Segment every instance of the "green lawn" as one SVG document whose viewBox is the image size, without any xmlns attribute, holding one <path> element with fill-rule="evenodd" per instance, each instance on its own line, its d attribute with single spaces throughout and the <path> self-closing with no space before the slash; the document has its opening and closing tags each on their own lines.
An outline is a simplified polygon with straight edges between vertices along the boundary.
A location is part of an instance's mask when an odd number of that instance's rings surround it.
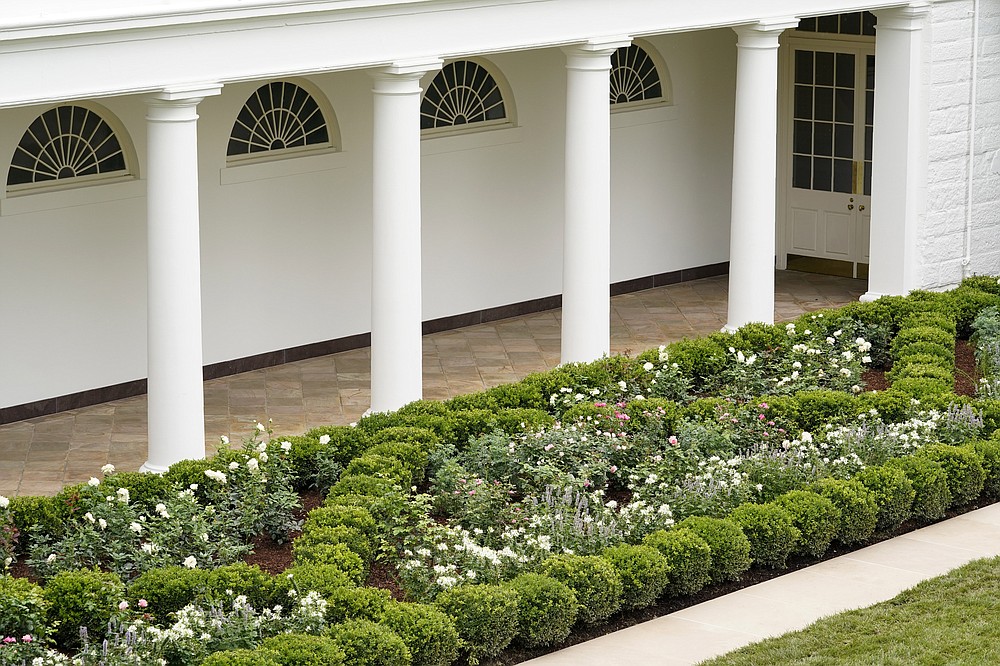
<svg viewBox="0 0 1000 666">
<path fill-rule="evenodd" d="M 974 561 L 944 576 L 924 582 L 890 600 L 865 609 L 851 611 L 819 620 L 806 629 L 763 641 L 705 662 L 701 666 L 826 665 L 846 666 L 855 665 L 921 665 L 952 664 L 987 665 L 1000 664 L 1000 558 Z"/>
</svg>

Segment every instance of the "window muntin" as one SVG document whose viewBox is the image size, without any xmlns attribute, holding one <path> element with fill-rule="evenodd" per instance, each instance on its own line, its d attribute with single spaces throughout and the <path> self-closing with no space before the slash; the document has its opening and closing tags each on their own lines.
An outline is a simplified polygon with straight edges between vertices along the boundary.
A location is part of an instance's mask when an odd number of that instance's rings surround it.
<svg viewBox="0 0 1000 666">
<path fill-rule="evenodd" d="M 239 158 L 307 148 L 326 146 L 330 144 L 330 133 L 326 119 L 316 99 L 301 86 L 289 81 L 278 81 L 262 85 L 250 95 L 237 117 L 230 135 L 227 151 L 228 158 Z"/>
<path fill-rule="evenodd" d="M 635 43 L 628 46 L 616 49 L 611 58 L 610 87 L 610 104 L 615 105 L 660 101 L 664 98 L 661 78 L 655 62 L 647 50 Z"/>
<path fill-rule="evenodd" d="M 22 187 L 74 180 L 92 180 L 97 178 L 130 175 L 125 153 L 115 132 L 106 120 L 94 110 L 79 105 L 61 105 L 44 112 L 31 123 L 19 142 L 12 158 L 7 181 L 8 188 L 18 189 Z"/>
<path fill-rule="evenodd" d="M 428 86 L 421 103 L 421 130 L 460 128 L 474 124 L 492 124 L 508 122 L 508 116 L 503 93 L 497 79 L 483 66 L 472 60 L 462 60 L 446 64 L 434 77 Z"/>
<path fill-rule="evenodd" d="M 846 35 L 875 36 L 876 17 L 870 11 L 858 12 L 805 18 L 801 19 L 796 29 L 801 32 L 807 32 Z"/>
</svg>

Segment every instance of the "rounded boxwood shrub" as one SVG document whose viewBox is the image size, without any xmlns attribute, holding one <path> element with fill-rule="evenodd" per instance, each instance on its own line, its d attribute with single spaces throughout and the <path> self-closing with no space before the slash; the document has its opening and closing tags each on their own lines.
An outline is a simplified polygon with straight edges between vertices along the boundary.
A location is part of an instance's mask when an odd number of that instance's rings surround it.
<svg viewBox="0 0 1000 666">
<path fill-rule="evenodd" d="M 353 666 L 411 666 L 411 655 L 406 645 L 400 637 L 388 627 L 366 619 L 356 619 L 334 625 L 327 630 L 327 635 L 337 643 L 345 655 L 344 663 Z"/>
<path fill-rule="evenodd" d="M 994 440 L 979 440 L 972 444 L 983 466 L 985 475 L 983 492 L 990 498 L 1000 498 L 1000 441 Z"/>
<path fill-rule="evenodd" d="M 538 647 L 558 644 L 568 637 L 578 614 L 578 603 L 572 590 L 566 585 L 548 576 L 534 573 L 524 573 L 505 584 L 516 590 L 518 601 L 517 615 L 518 619 L 518 631 L 516 640 L 525 647 Z"/>
<path fill-rule="evenodd" d="M 429 604 L 392 602 L 386 606 L 380 622 L 394 631 L 403 640 L 410 652 L 413 666 L 447 666 L 457 659 L 460 643 L 459 636 L 453 622 L 446 613 Z"/>
<path fill-rule="evenodd" d="M 669 583 L 670 567 L 665 557 L 655 548 L 645 545 L 632 545 L 624 544 L 606 549 L 600 556 L 609 561 L 620 578 L 623 586 L 622 603 L 623 608 L 644 608 L 654 603 Z"/>
<path fill-rule="evenodd" d="M 345 654 L 337 642 L 328 637 L 292 633 L 269 637 L 262 642 L 259 649 L 267 653 L 272 653 L 273 659 L 281 666 L 339 666 L 345 663 Z"/>
<path fill-rule="evenodd" d="M 376 520 L 376 535 L 380 535 L 396 521 L 406 506 L 406 499 L 400 489 L 396 488 L 381 496 L 351 493 L 333 494 L 329 495 L 324 502 L 324 507 L 356 507 L 364 509 Z"/>
<path fill-rule="evenodd" d="M 208 571 L 203 569 L 190 569 L 179 566 L 166 567 L 147 570 L 131 581 L 128 586 L 128 599 L 132 607 L 137 607 L 138 599 L 145 599 L 148 603 L 148 612 L 159 620 L 166 620 L 167 616 L 194 602 L 207 587 Z"/>
<path fill-rule="evenodd" d="M 978 497 L 983 489 L 986 476 L 984 468 L 973 447 L 969 446 L 954 446 L 942 444 L 932 444 L 922 448 L 916 455 L 938 462 L 943 468 L 947 478 L 948 487 L 951 494 L 952 505 L 963 505 Z"/>
<path fill-rule="evenodd" d="M 895 365 L 889 374 L 888 379 L 893 382 L 904 379 L 910 378 L 931 379 L 939 382 L 946 386 L 953 384 L 954 380 L 954 376 L 952 371 L 938 365 L 922 363 L 903 362 L 902 360 Z"/>
<path fill-rule="evenodd" d="M 305 564 L 288 568 L 280 575 L 275 577 L 270 606 L 277 604 L 284 606 L 288 605 L 289 592 L 294 590 L 298 595 L 304 595 L 311 591 L 316 591 L 325 599 L 329 598 L 333 591 L 345 587 L 353 587 L 356 583 L 350 576 L 334 565 Z"/>
<path fill-rule="evenodd" d="M 743 325 L 730 335 L 730 346 L 745 352 L 756 353 L 763 351 L 779 349 L 790 347 L 791 342 L 784 326 L 757 322 L 752 322 Z"/>
<path fill-rule="evenodd" d="M 379 455 L 366 452 L 361 456 L 354 459 L 348 464 L 339 483 L 353 477 L 371 477 L 388 480 L 395 485 L 409 487 L 413 473 L 399 458 Z"/>
<path fill-rule="evenodd" d="M 365 452 L 363 457 L 372 456 L 379 456 L 399 460 L 410 474 L 407 483 L 413 484 L 422 480 L 428 463 L 428 453 L 420 442 L 409 442 L 387 441 L 373 446 Z M 414 428 L 411 430 L 424 431 L 424 429 Z"/>
<path fill-rule="evenodd" d="M 173 485 L 188 488 L 193 485 L 197 486 L 195 493 L 200 499 L 205 499 L 205 484 L 206 480 L 205 471 L 223 467 L 212 458 L 192 459 L 183 460 L 173 463 L 162 476 L 164 480 Z"/>
<path fill-rule="evenodd" d="M 21 553 L 26 552 L 29 540 L 25 537 L 32 529 L 36 528 L 47 535 L 54 536 L 61 534 L 63 529 L 63 523 L 68 513 L 65 506 L 57 503 L 55 498 L 38 496 L 20 495 L 10 499 L 8 508 L 14 524 L 21 536 L 17 544 L 17 551 Z"/>
<path fill-rule="evenodd" d="M 893 382 L 892 387 L 896 390 L 908 395 L 915 399 L 923 401 L 948 391 L 952 388 L 954 382 L 944 381 L 936 378 L 922 377 L 906 377 Z"/>
<path fill-rule="evenodd" d="M 957 333 L 955 318 L 954 314 L 940 310 L 933 311 L 928 311 L 916 312 L 905 317 L 901 323 L 901 328 L 911 328 L 921 326 L 928 326 L 937 328 L 949 334 L 953 339 Z"/>
<path fill-rule="evenodd" d="M 257 565 L 249 565 L 243 562 L 236 562 L 209 570 L 205 585 L 205 596 L 212 600 L 226 600 L 230 597 L 245 595 L 250 605 L 259 610 L 268 606 L 273 594 L 274 580 L 271 575 L 263 571 Z"/>
<path fill-rule="evenodd" d="M 886 464 L 891 467 L 895 467 L 903 471 L 911 482 L 915 493 L 911 513 L 916 518 L 927 521 L 931 521 L 943 517 L 948 507 L 951 503 L 951 494 L 948 486 L 947 475 L 940 464 L 926 457 L 918 456 L 904 456 L 906 457 L 890 460 Z"/>
<path fill-rule="evenodd" d="M 46 621 L 48 605 L 42 588 L 26 579 L 4 575 L 0 577 L 0 638 L 11 636 L 17 638 L 30 634 L 35 640 L 44 640 L 48 632 Z"/>
<path fill-rule="evenodd" d="M 910 342 L 904 345 L 900 345 L 894 350 L 893 358 L 896 359 L 911 357 L 919 354 L 933 356 L 941 359 L 943 363 L 946 367 L 954 367 L 955 358 L 954 351 L 954 345 L 945 345 L 935 342 L 918 340 Z"/>
<path fill-rule="evenodd" d="M 105 573 L 95 568 L 60 572 L 46 582 L 43 594 L 48 606 L 47 617 L 49 625 L 55 625 L 55 640 L 62 647 L 72 647 L 79 644 L 81 627 L 86 627 L 88 634 L 98 637 L 103 636 L 109 619 L 124 596 L 125 586 L 115 573 Z"/>
<path fill-rule="evenodd" d="M 759 565 L 777 569 L 785 566 L 788 557 L 797 547 L 801 532 L 793 525 L 792 516 L 785 510 L 776 504 L 757 504 L 747 503 L 739 506 L 729 514 L 729 519 L 739 526 L 751 544 L 750 557 Z"/>
<path fill-rule="evenodd" d="M 356 619 L 378 620 L 383 614 L 386 608 L 390 604 L 392 597 L 388 590 L 370 587 L 343 587 L 332 589 L 326 597 L 327 602 L 326 619 L 329 623 L 334 624 Z"/>
<path fill-rule="evenodd" d="M 350 577 L 356 584 L 360 584 L 367 574 L 367 566 L 360 556 L 349 548 L 346 543 L 305 542 L 300 538 L 293 541 L 293 561 L 295 566 L 307 564 L 334 565 Z"/>
<path fill-rule="evenodd" d="M 750 552 L 751 544 L 738 525 L 730 520 L 705 516 L 691 516 L 680 522 L 676 527 L 691 529 L 710 546 L 711 564 L 710 574 L 712 584 L 738 579 L 751 565 Z"/>
<path fill-rule="evenodd" d="M 607 619 L 622 606 L 623 585 L 613 566 L 605 559 L 595 556 L 586 556 L 571 554 L 561 554 L 552 556 L 545 560 L 540 567 L 540 573 L 547 575 L 567 585 L 574 593 L 580 606 L 578 621 L 588 625 Z"/>
<path fill-rule="evenodd" d="M 691 378 L 696 388 L 708 378 L 715 376 L 724 366 L 727 360 L 727 349 L 715 339 L 707 337 L 684 339 L 670 344 L 665 347 L 671 363 L 676 363 L 683 374 Z"/>
<path fill-rule="evenodd" d="M 370 563 L 374 555 L 374 544 L 364 533 L 355 528 L 344 525 L 327 526 L 319 526 L 315 523 L 307 521 L 303 526 L 302 535 L 295 540 L 293 547 L 296 554 L 305 553 L 308 549 L 326 544 L 343 544 L 360 557 L 363 563 Z"/>
<path fill-rule="evenodd" d="M 798 423 L 803 430 L 811 432 L 821 432 L 828 423 L 835 423 L 846 417 L 857 413 L 857 398 L 847 393 L 829 390 L 801 391 L 795 397 L 798 404 Z"/>
<path fill-rule="evenodd" d="M 711 549 L 706 541 L 693 530 L 683 527 L 677 527 L 670 530 L 659 530 L 646 536 L 642 544 L 656 548 L 665 558 L 670 568 L 669 582 L 663 593 L 669 596 L 682 596 L 696 593 L 711 581 Z"/>
<path fill-rule="evenodd" d="M 276 655 L 270 651 L 258 649 L 237 649 L 216 652 L 211 654 L 201 662 L 201 666 L 284 666 L 279 662 L 275 660 Z"/>
<path fill-rule="evenodd" d="M 312 525 L 316 527 L 325 527 L 346 526 L 358 530 L 370 539 L 375 539 L 377 532 L 376 521 L 370 512 L 361 507 L 355 506 L 333 505 L 325 505 L 314 509 L 308 513 L 304 525 Z"/>
<path fill-rule="evenodd" d="M 911 343 L 918 342 L 929 342 L 946 347 L 954 348 L 955 340 L 955 336 L 951 335 L 947 332 L 932 326 L 916 326 L 913 327 L 901 329 L 891 344 L 891 349 L 893 358 L 898 358 L 900 350 Z"/>
<path fill-rule="evenodd" d="M 425 454 L 438 446 L 441 442 L 441 438 L 434 429 L 410 426 L 397 426 L 383 429 L 375 433 L 371 439 L 372 447 L 385 443 L 405 443 L 417 445 L 417 449 Z M 425 404 L 437 404 L 440 408 L 440 412 L 434 415 L 447 419 L 451 418 L 449 411 L 440 403 L 430 403 L 425 400 Z M 408 413 L 405 406 L 400 412 Z"/>
<path fill-rule="evenodd" d="M 832 540 L 836 537 L 840 524 L 840 511 L 830 500 L 814 492 L 803 490 L 795 490 L 778 497 L 773 503 L 788 512 L 792 519 L 792 525 L 801 532 L 795 552 L 820 558 L 827 550 Z"/>
<path fill-rule="evenodd" d="M 347 495 L 351 494 L 381 497 L 395 493 L 401 493 L 401 488 L 399 484 L 389 479 L 377 477 L 365 474 L 345 474 L 329 490 L 328 496 Z"/>
<path fill-rule="evenodd" d="M 365 431 L 356 427 L 333 425 L 314 428 L 304 434 L 304 438 L 313 439 L 320 443 L 324 452 L 343 467 L 356 457 L 370 445 L 369 434 Z"/>
<path fill-rule="evenodd" d="M 876 529 L 882 531 L 894 529 L 910 517 L 912 504 L 915 494 L 911 483 L 902 470 L 885 466 L 867 468 L 854 477 L 872 493 L 877 507 L 877 518 Z"/>
<path fill-rule="evenodd" d="M 320 469 L 318 463 L 320 453 L 327 450 L 328 445 L 320 443 L 318 437 L 294 436 L 276 436 L 271 439 L 272 442 L 287 442 L 292 445 L 287 454 L 292 468 L 296 489 L 302 490 L 310 487 L 316 483 Z"/>
<path fill-rule="evenodd" d="M 859 397 L 858 404 L 858 413 L 868 412 L 874 409 L 885 422 L 897 423 L 905 421 L 914 413 L 914 407 L 911 396 L 890 387 L 888 390 L 862 393 Z"/>
<path fill-rule="evenodd" d="M 836 536 L 837 540 L 846 545 L 864 542 L 874 533 L 877 524 L 878 510 L 874 494 L 857 480 L 845 480 L 830 478 L 824 478 L 815 482 L 812 487 L 814 491 L 831 501 L 838 510 L 840 517 Z"/>
<path fill-rule="evenodd" d="M 474 663 L 480 659 L 493 657 L 499 654 L 511 643 L 518 631 L 518 592 L 510 586 L 494 585 L 465 585 L 446 589 L 437 596 L 434 603 L 452 618 L 465 647 L 469 650 L 469 662 Z"/>
<path fill-rule="evenodd" d="M 126 488 L 129 492 L 129 502 L 147 510 L 152 509 L 172 491 L 172 483 L 161 475 L 138 472 L 124 472 L 115 472 L 104 477 L 100 485 L 103 495 L 115 495 L 119 488 Z"/>
</svg>

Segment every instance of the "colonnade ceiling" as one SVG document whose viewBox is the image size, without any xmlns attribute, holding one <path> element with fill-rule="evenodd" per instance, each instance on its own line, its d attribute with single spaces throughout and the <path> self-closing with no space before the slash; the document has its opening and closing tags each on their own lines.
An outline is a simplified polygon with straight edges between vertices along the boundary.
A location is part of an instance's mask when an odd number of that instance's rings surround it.
<svg viewBox="0 0 1000 666">
<path fill-rule="evenodd" d="M 6 75 L 0 91 L 0 108 L 57 101 L 149 92 L 205 82 L 226 83 L 341 70 L 374 68 L 401 61 L 464 56 L 559 46 L 612 36 L 639 36 L 708 29 L 765 21 L 856 11 L 901 3 L 850 0 L 715 0 L 708 2 L 617 0 L 613 3 L 596 0 L 261 0 L 249 3 L 241 0 L 165 0 L 142 6 L 131 0 L 40 0 L 30 3 L 10 3 L 0 18 L 0 68 Z"/>
</svg>

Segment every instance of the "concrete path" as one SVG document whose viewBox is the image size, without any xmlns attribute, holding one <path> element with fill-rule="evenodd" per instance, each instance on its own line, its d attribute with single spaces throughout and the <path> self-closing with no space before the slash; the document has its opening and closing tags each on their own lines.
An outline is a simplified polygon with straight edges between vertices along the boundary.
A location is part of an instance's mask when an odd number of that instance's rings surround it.
<svg viewBox="0 0 1000 666">
<path fill-rule="evenodd" d="M 969 513 L 739 591 L 527 662 L 533 666 L 670 666 L 697 663 L 759 640 L 804 628 L 816 620 L 846 610 L 864 607 L 889 599 L 924 580 L 935 577 L 975 559 L 1000 555 L 1000 503 Z"/>
</svg>

